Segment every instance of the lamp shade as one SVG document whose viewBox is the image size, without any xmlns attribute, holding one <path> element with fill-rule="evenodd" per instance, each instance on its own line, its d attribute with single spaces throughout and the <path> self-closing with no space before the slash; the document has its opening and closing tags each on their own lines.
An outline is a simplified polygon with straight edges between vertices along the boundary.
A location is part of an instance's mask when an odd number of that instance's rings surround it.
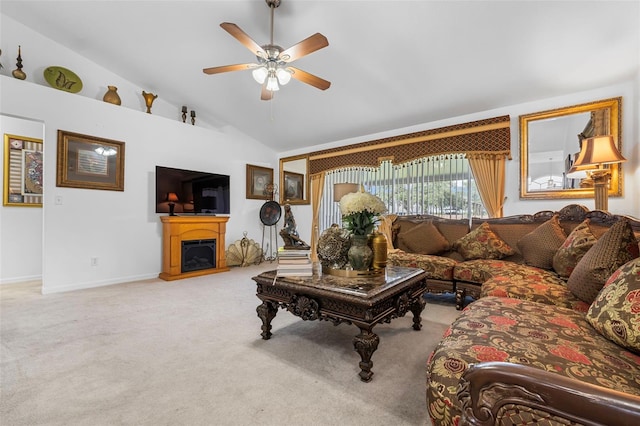
<svg viewBox="0 0 640 426">
<path fill-rule="evenodd" d="M 168 193 L 167 196 L 167 201 L 171 202 L 175 202 L 179 201 L 179 199 L 176 193 Z"/>
<path fill-rule="evenodd" d="M 259 84 L 263 84 L 266 79 L 268 75 L 268 70 L 264 67 L 258 67 L 252 71 L 252 75 L 255 81 L 259 83 Z"/>
<path fill-rule="evenodd" d="M 266 89 L 270 91 L 278 91 L 279 89 L 278 81 L 275 75 L 275 74 L 268 76 L 267 81 Z"/>
<path fill-rule="evenodd" d="M 592 170 L 599 169 L 601 165 L 606 164 L 619 163 L 627 160 L 621 155 L 616 146 L 613 136 L 598 136 L 583 140 L 581 150 L 569 173 L 584 170 Z"/>
<path fill-rule="evenodd" d="M 570 179 L 583 179 L 587 178 L 587 172 L 592 168 L 589 166 L 576 166 L 572 164 L 570 168 L 566 173 L 566 177 Z M 573 158 L 577 159 L 580 153 L 579 152 L 572 155 Z"/>
<path fill-rule="evenodd" d="M 276 76 L 280 85 L 285 85 L 290 81 L 291 77 L 291 72 L 284 68 L 278 68 L 276 72 Z"/>
<path fill-rule="evenodd" d="M 345 195 L 349 193 L 353 193 L 358 192 L 360 185 L 353 183 L 335 183 L 334 186 L 334 202 L 339 202 L 341 198 Z"/>
</svg>

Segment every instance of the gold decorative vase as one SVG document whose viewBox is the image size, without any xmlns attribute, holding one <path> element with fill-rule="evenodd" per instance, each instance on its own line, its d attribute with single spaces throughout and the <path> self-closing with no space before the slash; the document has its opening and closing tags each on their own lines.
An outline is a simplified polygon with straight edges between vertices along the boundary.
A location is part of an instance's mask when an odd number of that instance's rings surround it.
<svg viewBox="0 0 640 426">
<path fill-rule="evenodd" d="M 372 235 L 370 240 L 373 253 L 373 258 L 372 267 L 375 269 L 383 269 L 386 267 L 387 259 L 387 242 L 386 238 L 384 234 L 379 232 L 374 232 Z"/>
<path fill-rule="evenodd" d="M 142 95 L 145 100 L 145 103 L 147 108 L 146 112 L 150 114 L 151 114 L 151 108 L 154 101 L 158 96 L 151 93 L 148 93 L 144 91 L 142 91 Z"/>
<path fill-rule="evenodd" d="M 117 87 L 113 86 L 108 86 L 108 90 L 105 94 L 102 101 L 116 105 L 121 105 L 121 99 L 118 94 L 117 91 Z"/>
</svg>

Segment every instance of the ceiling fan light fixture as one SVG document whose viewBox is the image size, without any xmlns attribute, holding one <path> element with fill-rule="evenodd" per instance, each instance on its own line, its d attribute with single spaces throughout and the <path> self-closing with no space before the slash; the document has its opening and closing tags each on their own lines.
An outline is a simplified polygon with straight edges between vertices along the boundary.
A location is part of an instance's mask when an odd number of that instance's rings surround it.
<svg viewBox="0 0 640 426">
<path fill-rule="evenodd" d="M 265 67 L 261 66 L 253 70 L 252 73 L 254 80 L 260 84 L 264 83 L 267 77 L 268 73 L 267 69 Z"/>
<path fill-rule="evenodd" d="M 274 24 L 274 11 L 280 4 L 282 0 L 265 0 L 270 10 L 270 40 L 268 44 L 260 45 L 235 24 L 228 22 L 222 22 L 219 26 L 242 44 L 256 56 L 257 63 L 246 63 L 205 68 L 203 72 L 209 75 L 251 69 L 253 77 L 262 86 L 261 95 L 261 100 L 271 100 L 274 92 L 279 90 L 281 85 L 286 85 L 292 78 L 321 90 L 326 90 L 331 86 L 330 82 L 307 72 L 291 66 L 291 62 L 324 48 L 329 45 L 327 38 L 320 33 L 316 33 L 288 48 L 284 49 L 273 42 Z"/>
<path fill-rule="evenodd" d="M 270 91 L 278 91 L 279 89 L 278 81 L 276 77 L 274 75 L 270 75 L 267 80 L 267 84 L 266 89 Z"/>
<path fill-rule="evenodd" d="M 279 83 L 284 86 L 285 85 L 291 80 L 291 72 L 288 70 L 284 68 L 278 68 L 276 72 L 276 75 Z"/>
</svg>

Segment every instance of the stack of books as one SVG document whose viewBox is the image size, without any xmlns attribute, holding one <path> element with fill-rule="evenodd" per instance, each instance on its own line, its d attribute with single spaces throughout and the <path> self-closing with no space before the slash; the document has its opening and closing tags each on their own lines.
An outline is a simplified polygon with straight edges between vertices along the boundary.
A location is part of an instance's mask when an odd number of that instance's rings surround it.
<svg viewBox="0 0 640 426">
<path fill-rule="evenodd" d="M 278 262 L 277 269 L 277 276 L 313 276 L 313 267 L 310 255 L 310 249 L 286 249 L 283 247 L 279 247 L 277 257 Z"/>
</svg>

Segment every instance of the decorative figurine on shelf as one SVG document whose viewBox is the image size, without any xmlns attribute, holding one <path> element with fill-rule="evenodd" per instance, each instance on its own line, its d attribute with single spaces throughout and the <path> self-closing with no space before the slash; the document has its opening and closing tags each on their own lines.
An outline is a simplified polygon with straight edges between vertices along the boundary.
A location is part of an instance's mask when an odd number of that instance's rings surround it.
<svg viewBox="0 0 640 426">
<path fill-rule="evenodd" d="M 146 112 L 150 114 L 151 114 L 151 108 L 154 101 L 158 96 L 151 93 L 148 93 L 143 90 L 142 93 L 143 98 L 145 99 L 145 103 L 147 108 Z"/>
<path fill-rule="evenodd" d="M 191 116 L 191 121 L 192 125 L 196 125 L 195 124 L 196 113 L 195 110 L 192 110 L 190 114 Z"/>
<path fill-rule="evenodd" d="M 13 70 L 12 74 L 14 78 L 22 80 L 26 80 L 26 75 L 22 70 L 23 66 L 22 64 L 21 51 L 21 47 L 20 45 L 18 51 L 17 64 L 16 62 L 17 69 Z"/>
<path fill-rule="evenodd" d="M 291 206 L 288 204 L 284 205 L 285 212 L 285 216 L 284 220 L 285 224 L 283 228 L 280 232 L 280 234 L 284 241 L 284 249 L 310 249 L 310 246 L 302 240 L 300 238 L 298 233 L 296 229 L 296 224 L 295 219 L 291 210 Z"/>
<path fill-rule="evenodd" d="M 182 106 L 182 119 L 183 123 L 186 123 L 187 113 L 187 106 Z"/>
<path fill-rule="evenodd" d="M 117 87 L 115 86 L 107 85 L 108 89 L 104 96 L 103 97 L 103 101 L 109 103 L 116 105 L 121 105 L 121 99 L 117 92 Z"/>
<path fill-rule="evenodd" d="M 0 69 L 4 68 L 3 67 L 1 63 L 0 64 Z M 1 48 L 0 51 L 0 57 L 2 53 L 2 52 Z"/>
</svg>

